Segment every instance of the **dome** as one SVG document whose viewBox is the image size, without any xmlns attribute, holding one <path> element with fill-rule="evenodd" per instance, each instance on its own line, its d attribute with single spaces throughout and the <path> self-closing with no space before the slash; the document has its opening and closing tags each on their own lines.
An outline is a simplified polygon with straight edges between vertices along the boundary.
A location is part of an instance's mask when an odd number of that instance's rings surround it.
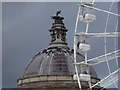
<svg viewBox="0 0 120 90">
<path fill-rule="evenodd" d="M 56 16 L 53 16 L 51 17 L 54 21 L 52 25 L 52 26 L 49 31 L 51 36 L 51 41 L 48 48 L 42 51 L 42 53 L 39 53 L 33 57 L 32 61 L 30 62 L 25 71 L 23 76 L 26 77 L 38 75 L 73 75 L 75 74 L 74 61 L 73 53 L 74 51 L 68 47 L 66 36 L 66 32 L 68 31 L 65 26 L 63 22 L 63 20 L 64 18 L 60 16 L 59 17 L 57 13 Z M 94 77 L 97 77 L 97 75 L 95 71 L 92 67 L 89 66 L 89 74 Z M 85 61 L 84 60 L 84 56 L 82 55 L 78 52 L 77 53 L 77 62 Z M 81 66 L 77 66 L 80 68 L 78 68 L 78 72 L 81 73 Z"/>
<path fill-rule="evenodd" d="M 34 56 L 32 60 L 26 69 L 23 76 L 27 76 L 28 78 L 28 76 L 43 75 L 73 75 L 75 74 L 74 63 L 73 54 L 73 50 L 69 50 L 69 48 L 56 48 L 52 49 L 49 49 L 45 50 L 44 49 L 42 53 L 38 53 L 38 54 Z M 77 62 L 80 62 L 84 60 L 84 56 L 78 53 L 77 54 Z M 90 75 L 93 77 L 97 77 L 97 75 L 95 71 L 91 66 L 90 69 Z M 80 68 L 79 70 L 79 74 L 81 72 Z"/>
<path fill-rule="evenodd" d="M 26 68 L 22 77 L 18 79 L 17 84 L 18 82 L 18 87 L 31 88 L 40 88 L 40 90 L 78 90 L 78 87 L 77 80 L 74 78 L 76 74 L 75 72 L 74 55 L 74 50 L 69 48 L 67 43 L 66 34 L 67 30 L 63 22 L 63 20 L 64 18 L 57 15 L 61 12 L 57 12 L 56 16 L 52 16 L 52 18 L 54 21 L 49 31 L 50 31 L 51 41 L 48 48 L 43 50 L 41 54 L 40 52 L 33 57 L 31 61 Z M 85 74 L 87 75 L 88 73 L 91 78 L 91 83 L 94 84 L 98 82 L 99 80 L 95 71 L 91 66 L 84 64 L 79 64 L 81 65 L 77 65 L 78 74 L 80 75 Z M 76 56 L 76 61 L 79 62 L 83 62 L 85 59 L 85 57 L 77 51 Z M 82 81 L 82 84 L 81 84 L 84 88 L 88 88 L 89 85 L 88 84 L 86 81 Z"/>
</svg>

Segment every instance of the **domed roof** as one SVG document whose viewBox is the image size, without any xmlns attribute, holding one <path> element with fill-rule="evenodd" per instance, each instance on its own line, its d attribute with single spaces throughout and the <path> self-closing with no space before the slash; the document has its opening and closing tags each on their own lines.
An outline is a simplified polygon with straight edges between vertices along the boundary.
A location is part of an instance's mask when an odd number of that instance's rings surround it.
<svg viewBox="0 0 120 90">
<path fill-rule="evenodd" d="M 73 54 L 73 50 L 71 50 L 63 48 L 55 48 L 53 49 L 42 50 L 44 51 L 40 54 L 39 52 L 36 56 L 35 56 L 26 69 L 23 76 L 27 76 L 28 78 L 28 76 L 43 75 L 74 75 L 75 73 L 74 63 Z M 84 60 L 84 56 L 80 55 L 82 54 L 77 53 L 77 62 L 80 62 Z M 90 75 L 93 77 L 97 77 L 97 75 L 95 71 L 91 66 L 90 69 Z M 81 69 L 78 70 L 80 74 L 81 70 Z"/>
<path fill-rule="evenodd" d="M 54 21 L 50 30 L 49 29 L 50 33 L 50 34 L 52 38 L 51 39 L 51 43 L 50 43 L 48 48 L 42 51 L 44 52 L 40 53 L 39 53 L 33 57 L 32 61 L 30 62 L 25 71 L 23 77 L 26 77 L 38 75 L 73 75 L 75 74 L 74 61 L 73 55 L 73 51 L 72 49 L 70 50 L 67 45 L 66 38 L 66 32 L 68 31 L 65 26 L 63 22 L 63 17 L 58 16 L 58 14 L 55 15 L 57 16 L 52 16 L 52 18 Z M 89 74 L 94 77 L 97 77 L 97 75 L 94 69 L 93 68 L 89 66 Z M 77 52 L 77 62 L 85 61 L 84 60 L 84 56 Z M 81 70 L 81 66 L 79 67 L 78 65 L 78 72 L 81 73 L 82 71 L 86 72 L 88 71 Z"/>
</svg>

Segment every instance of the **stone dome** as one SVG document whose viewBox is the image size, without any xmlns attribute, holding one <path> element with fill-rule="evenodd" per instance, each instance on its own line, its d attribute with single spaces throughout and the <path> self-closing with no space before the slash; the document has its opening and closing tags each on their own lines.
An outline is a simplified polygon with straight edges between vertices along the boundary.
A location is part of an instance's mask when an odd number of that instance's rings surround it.
<svg viewBox="0 0 120 90">
<path fill-rule="evenodd" d="M 74 64 L 73 53 L 74 51 L 68 47 L 66 37 L 66 32 L 68 31 L 65 26 L 63 22 L 63 20 L 64 18 L 57 15 L 51 17 L 54 21 L 50 30 L 49 29 L 51 37 L 51 41 L 48 48 L 42 51 L 42 53 L 39 53 L 33 57 L 32 61 L 30 62 L 25 71 L 23 76 L 27 76 L 40 75 L 74 75 L 75 73 Z M 84 56 L 82 55 L 78 52 L 77 53 L 77 62 L 85 61 L 84 60 Z M 91 76 L 96 77 L 97 77 L 95 70 L 91 67 L 90 68 L 89 72 Z M 81 70 L 81 66 L 78 70 L 80 74 Z"/>
<path fill-rule="evenodd" d="M 69 50 L 69 48 L 56 48 L 52 49 L 47 49 L 42 51 L 44 52 L 40 53 L 39 53 L 33 57 L 32 61 L 31 61 L 25 71 L 23 76 L 27 76 L 27 77 L 31 76 L 40 75 L 73 75 L 75 74 L 74 63 L 73 54 L 73 50 Z M 84 56 L 78 53 L 77 54 L 77 62 L 80 62 L 84 60 Z M 90 75 L 93 77 L 97 77 L 97 75 L 95 71 L 91 66 L 90 69 Z M 81 71 L 81 69 L 79 69 L 79 74 Z"/>
<path fill-rule="evenodd" d="M 74 79 L 74 75 L 76 75 L 75 71 L 74 62 L 74 50 L 69 48 L 67 43 L 66 36 L 66 32 L 68 31 L 65 26 L 63 22 L 63 17 L 58 16 L 58 12 L 56 15 L 57 16 L 52 16 L 52 18 L 54 21 L 50 30 L 51 40 L 51 41 L 48 48 L 43 50 L 40 54 L 40 52 L 33 57 L 31 61 L 28 65 L 24 72 L 23 76 L 18 79 L 17 84 L 18 82 L 18 87 L 27 88 L 42 88 L 39 90 L 75 90 L 79 90 L 77 82 L 78 81 Z M 93 67 L 87 65 L 87 69 L 85 65 L 77 65 L 78 73 L 81 74 L 89 74 L 91 78 L 91 83 L 94 84 L 98 82 L 99 80 L 95 71 L 93 68 Z M 83 55 L 78 52 L 76 54 L 76 58 L 77 62 L 81 62 L 85 59 Z M 88 88 L 88 86 L 89 86 L 87 82 L 82 81 L 82 85 L 84 88 Z"/>
</svg>

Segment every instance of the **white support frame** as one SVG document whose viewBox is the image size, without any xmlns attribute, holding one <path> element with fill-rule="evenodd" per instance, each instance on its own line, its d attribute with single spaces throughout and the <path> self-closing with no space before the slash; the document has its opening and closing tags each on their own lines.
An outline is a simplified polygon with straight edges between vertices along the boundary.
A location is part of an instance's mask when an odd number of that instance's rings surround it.
<svg viewBox="0 0 120 90">
<path fill-rule="evenodd" d="M 106 45 L 104 47 L 105 49 L 105 54 L 94 58 L 88 60 L 87 57 L 87 52 L 85 52 L 85 62 L 77 62 L 76 58 L 77 46 L 77 41 L 76 37 L 79 36 L 95 37 L 100 37 L 104 38 L 105 42 L 105 45 L 106 43 L 106 38 L 108 37 L 117 38 L 115 37 L 120 37 L 120 32 L 117 32 L 117 30 L 116 32 L 117 28 L 115 29 L 115 32 L 107 32 L 107 25 L 109 18 L 110 13 L 112 15 L 114 15 L 118 17 L 120 16 L 120 14 L 118 14 L 111 12 L 111 10 L 113 3 L 111 5 L 109 9 L 109 11 L 100 9 L 92 6 L 90 6 L 86 4 L 82 3 L 82 0 L 79 6 L 78 12 L 76 20 L 74 35 L 74 58 L 75 70 L 77 78 L 78 83 L 80 90 L 82 90 L 81 85 L 80 79 L 78 71 L 77 65 L 82 64 L 87 64 L 91 61 L 93 61 L 96 63 L 93 65 L 99 64 L 103 62 L 107 62 L 108 69 L 109 71 L 109 75 L 107 76 L 99 82 L 95 84 L 92 87 L 90 84 L 90 88 L 87 90 L 91 89 L 90 90 L 97 85 L 105 80 L 109 78 L 112 78 L 113 75 L 117 73 L 118 73 L 119 69 L 115 71 L 112 73 L 111 73 L 108 61 L 111 60 L 115 59 L 118 66 L 117 59 L 119 56 L 120 58 L 120 50 L 117 50 L 115 47 L 115 51 L 108 53 L 107 53 L 106 49 Z M 82 6 L 93 9 L 94 10 L 95 10 L 106 13 L 108 14 L 106 22 L 105 31 L 104 33 L 88 33 L 89 26 L 89 22 L 87 22 L 86 28 L 86 32 L 83 32 L 77 33 L 77 29 L 80 15 L 81 11 L 80 13 L 81 9 L 81 5 Z M 114 79 L 113 77 L 114 81 L 114 82 L 111 82 L 106 85 L 108 86 L 113 83 L 119 79 L 115 77 Z M 92 4 L 94 4 L 94 1 L 96 0 L 93 0 Z M 118 26 L 118 25 L 117 23 L 116 27 Z M 117 41 L 113 42 L 116 43 L 116 42 Z M 115 46 L 117 45 L 115 44 L 114 44 Z M 106 60 L 103 60 L 104 59 Z"/>
</svg>

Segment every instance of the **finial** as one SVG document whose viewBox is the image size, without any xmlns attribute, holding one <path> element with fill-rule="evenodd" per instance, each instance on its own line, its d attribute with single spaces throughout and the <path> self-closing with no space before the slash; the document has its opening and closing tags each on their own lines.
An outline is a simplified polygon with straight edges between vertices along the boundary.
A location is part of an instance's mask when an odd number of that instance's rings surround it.
<svg viewBox="0 0 120 90">
<path fill-rule="evenodd" d="M 56 16 L 58 16 L 61 12 L 61 10 L 60 10 L 56 12 Z"/>
</svg>

